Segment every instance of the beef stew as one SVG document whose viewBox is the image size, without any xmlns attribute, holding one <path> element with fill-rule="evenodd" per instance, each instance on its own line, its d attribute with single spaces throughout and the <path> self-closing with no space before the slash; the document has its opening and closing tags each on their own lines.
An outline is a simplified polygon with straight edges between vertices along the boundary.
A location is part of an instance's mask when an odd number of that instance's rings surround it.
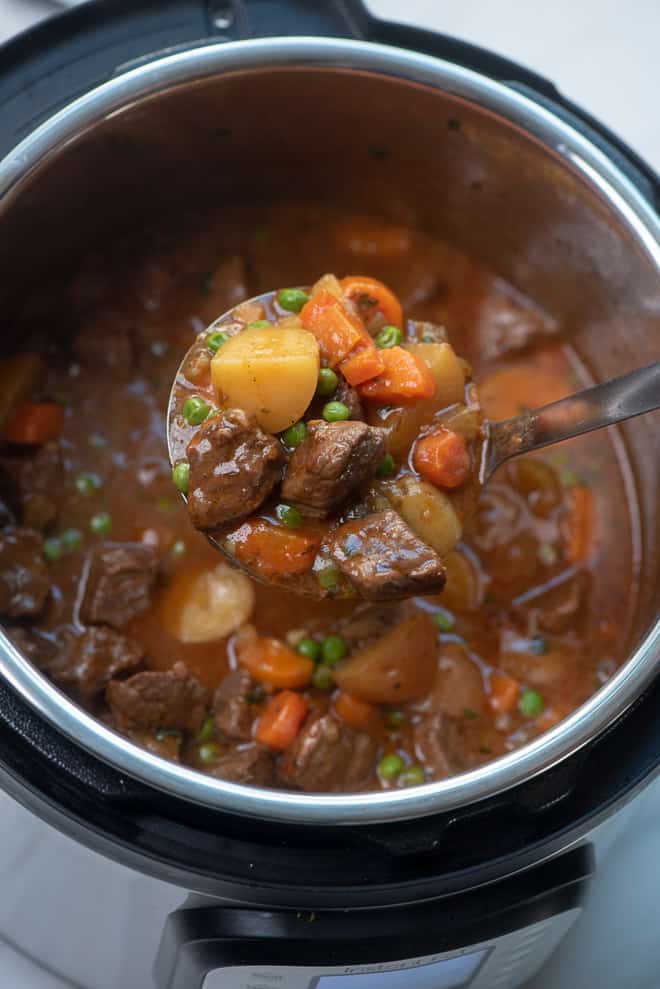
<svg viewBox="0 0 660 989">
<path fill-rule="evenodd" d="M 290 205 L 193 217 L 111 246 L 85 259 L 72 281 L 28 301 L 16 335 L 23 351 L 0 361 L 0 621 L 28 660 L 105 723 L 151 751 L 220 778 L 257 785 L 340 792 L 417 785 L 487 763 L 557 724 L 611 677 L 623 657 L 636 595 L 633 529 L 635 509 L 626 460 L 610 435 L 594 434 L 504 466 L 487 486 L 454 548 L 432 547 L 447 569 L 443 591 L 402 601 L 370 602 L 338 596 L 314 601 L 256 581 L 230 568 L 192 526 L 172 482 L 165 440 L 165 405 L 179 356 L 218 313 L 273 285 L 312 284 L 320 271 L 368 270 L 392 288 L 415 323 L 415 343 L 449 341 L 473 366 L 484 414 L 496 420 L 556 399 L 589 382 L 586 371 L 553 319 L 475 262 L 416 228 L 313 206 Z M 395 406 L 374 408 L 347 383 L 335 397 L 350 410 L 350 421 L 384 429 L 395 465 L 420 429 Z M 381 491 L 371 514 L 395 513 L 425 544 L 429 483 L 410 471 L 401 492 L 390 489 L 397 475 L 377 479 Z M 472 438 L 478 425 L 469 407 L 454 410 L 448 427 Z M 246 559 L 259 558 L 259 536 L 244 543 Z M 305 498 L 304 460 L 291 483 Z M 385 299 L 381 316 L 389 324 L 398 314 Z M 309 565 L 304 545 L 298 545 L 298 566 Z M 446 496 L 460 502 L 461 488 L 447 489 Z M 367 551 L 356 562 L 368 569 Z"/>
</svg>

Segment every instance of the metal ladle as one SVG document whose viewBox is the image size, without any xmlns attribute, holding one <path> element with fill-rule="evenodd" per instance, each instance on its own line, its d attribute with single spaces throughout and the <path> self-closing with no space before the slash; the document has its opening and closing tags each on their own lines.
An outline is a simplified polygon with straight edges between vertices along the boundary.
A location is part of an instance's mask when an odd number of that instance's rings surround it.
<svg viewBox="0 0 660 989">
<path fill-rule="evenodd" d="M 624 421 L 660 408 L 660 361 L 584 390 L 560 400 L 533 410 L 527 410 L 512 418 L 496 422 L 485 420 L 486 435 L 479 472 L 480 485 L 485 485 L 496 470 L 509 459 L 579 435 Z M 174 395 L 176 377 L 170 393 L 167 430 L 168 434 L 168 448 L 171 464 L 175 461 L 171 438 L 171 419 L 175 406 Z M 213 535 L 207 533 L 208 540 L 236 566 L 238 562 Z M 247 301 L 268 306 L 272 303 L 276 293 L 268 291 Z M 210 329 L 219 329 L 232 312 L 219 316 L 201 335 L 206 335 Z M 191 350 L 196 347 L 195 342 L 182 360 L 179 370 L 185 367 Z M 247 569 L 253 578 L 264 580 Z"/>
</svg>

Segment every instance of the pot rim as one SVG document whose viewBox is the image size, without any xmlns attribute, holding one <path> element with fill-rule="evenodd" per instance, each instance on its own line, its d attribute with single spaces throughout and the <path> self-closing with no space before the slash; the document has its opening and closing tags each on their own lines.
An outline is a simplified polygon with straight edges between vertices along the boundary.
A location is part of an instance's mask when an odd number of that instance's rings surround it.
<svg viewBox="0 0 660 989">
<path fill-rule="evenodd" d="M 0 631 L 0 673 L 32 708 L 76 743 L 119 770 L 173 796 L 221 810 L 254 817 L 300 823 L 353 825 L 401 820 L 449 811 L 502 792 L 551 768 L 588 743 L 626 711 L 652 679 L 660 649 L 660 619 L 622 667 L 592 697 L 557 726 L 525 746 L 475 770 L 448 779 L 405 790 L 357 794 L 308 794 L 252 787 L 220 780 L 159 758 L 110 730 L 75 704 L 31 665 Z M 358 41 L 300 37 L 242 41 L 195 48 L 153 60 L 114 77 L 50 117 L 0 161 L 0 210 L 7 195 L 52 154 L 96 123 L 157 92 L 217 74 L 276 66 L 351 69 L 404 79 L 449 92 L 499 114 L 541 141 L 581 174 L 619 216 L 660 273 L 660 219 L 626 175 L 595 145 L 544 107 L 515 90 L 455 64 L 404 49 Z"/>
</svg>

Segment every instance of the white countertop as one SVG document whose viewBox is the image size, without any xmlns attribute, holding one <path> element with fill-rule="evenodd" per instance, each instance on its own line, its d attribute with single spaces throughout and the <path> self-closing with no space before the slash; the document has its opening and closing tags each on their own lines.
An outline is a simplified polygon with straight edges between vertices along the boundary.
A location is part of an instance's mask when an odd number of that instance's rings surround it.
<svg viewBox="0 0 660 989">
<path fill-rule="evenodd" d="M 555 0 L 549 5 L 520 0 L 461 0 L 457 3 L 442 3 L 438 0 L 369 0 L 369 7 L 379 15 L 424 26 L 475 43 L 516 60 L 553 81 L 566 96 L 581 105 L 617 133 L 660 172 L 660 57 L 660 0 L 631 0 L 625 5 L 618 0 Z M 544 974 L 534 982 L 534 989 L 654 989 L 660 985 L 660 940 L 657 934 L 657 916 L 660 900 L 657 877 L 660 858 L 660 831 L 656 824 L 660 810 L 660 783 L 656 783 L 647 793 L 627 833 L 615 845 L 606 867 L 598 872 L 588 908 Z M 61 989 L 64 985 L 0 943 L 0 984 L 5 989 Z M 0 0 L 0 42 L 57 9 L 56 4 L 37 0 Z"/>
</svg>

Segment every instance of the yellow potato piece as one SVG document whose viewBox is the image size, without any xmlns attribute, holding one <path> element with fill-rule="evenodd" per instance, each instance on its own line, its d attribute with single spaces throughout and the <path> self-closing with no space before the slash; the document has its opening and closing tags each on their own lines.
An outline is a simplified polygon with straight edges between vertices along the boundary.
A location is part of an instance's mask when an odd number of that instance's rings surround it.
<svg viewBox="0 0 660 989">
<path fill-rule="evenodd" d="M 320 361 L 317 341 L 311 333 L 294 327 L 268 327 L 247 329 L 227 341 L 220 349 L 211 361 L 212 382 L 220 402 L 254 415 L 262 428 L 272 434 L 286 429 L 303 416 L 316 391 Z"/>
<path fill-rule="evenodd" d="M 417 535 L 443 557 L 452 550 L 461 537 L 462 531 L 461 523 L 449 497 L 429 483 L 412 476 L 405 476 L 394 481 L 381 482 L 379 486 L 381 491 Z"/>
<path fill-rule="evenodd" d="M 443 342 L 436 343 L 404 343 L 404 348 L 422 359 L 430 369 L 436 382 L 436 393 L 434 397 L 436 408 L 440 408 L 464 401 L 465 375 L 460 361 L 450 344 Z"/>
<path fill-rule="evenodd" d="M 233 633 L 249 619 L 253 610 L 255 596 L 252 583 L 246 576 L 221 562 L 215 568 L 192 575 L 183 574 L 168 604 L 167 622 L 171 632 L 183 643 L 201 643 L 219 640 Z"/>
</svg>

